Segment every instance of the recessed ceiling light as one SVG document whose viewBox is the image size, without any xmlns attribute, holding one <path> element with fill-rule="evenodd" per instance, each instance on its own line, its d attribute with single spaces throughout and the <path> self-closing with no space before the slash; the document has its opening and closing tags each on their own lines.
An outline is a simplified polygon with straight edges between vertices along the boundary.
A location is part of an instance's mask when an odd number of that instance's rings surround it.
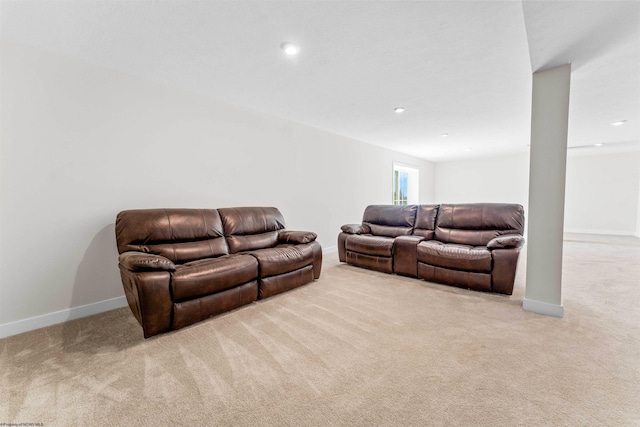
<svg viewBox="0 0 640 427">
<path fill-rule="evenodd" d="M 447 137 L 450 135 L 447 133 L 443 133 L 442 132 L 441 137 Z"/>
<path fill-rule="evenodd" d="M 280 48 L 288 55 L 292 56 L 298 54 L 300 50 L 299 46 L 293 43 L 289 42 L 285 42 L 281 43 Z"/>
<path fill-rule="evenodd" d="M 615 126 L 619 126 L 624 124 L 628 121 L 626 120 L 621 120 L 619 121 L 618 121 L 610 123 L 611 125 Z"/>
<path fill-rule="evenodd" d="M 605 145 L 604 143 L 595 143 L 594 146 L 597 147 L 601 147 Z"/>
<path fill-rule="evenodd" d="M 394 111 L 397 113 L 401 113 L 405 111 L 405 107 L 399 106 L 395 108 L 394 107 Z"/>
</svg>

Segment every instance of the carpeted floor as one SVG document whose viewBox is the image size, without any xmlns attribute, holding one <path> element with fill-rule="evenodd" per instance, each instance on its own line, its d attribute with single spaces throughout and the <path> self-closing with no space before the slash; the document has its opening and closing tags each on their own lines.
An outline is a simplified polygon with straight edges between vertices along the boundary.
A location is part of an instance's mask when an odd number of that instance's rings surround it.
<svg viewBox="0 0 640 427">
<path fill-rule="evenodd" d="M 0 340 L 0 423 L 42 423 L 46 426 L 157 426 L 180 425 L 217 426 L 418 426 L 433 425 L 462 426 L 640 426 L 640 239 L 628 237 L 601 237 L 575 235 L 566 237 L 563 288 L 565 316 L 562 320 L 522 311 L 526 257 L 522 257 L 513 297 L 474 292 L 337 264 L 337 253 L 326 256 L 322 277 L 317 282 L 177 331 L 146 340 L 128 307 Z"/>
</svg>

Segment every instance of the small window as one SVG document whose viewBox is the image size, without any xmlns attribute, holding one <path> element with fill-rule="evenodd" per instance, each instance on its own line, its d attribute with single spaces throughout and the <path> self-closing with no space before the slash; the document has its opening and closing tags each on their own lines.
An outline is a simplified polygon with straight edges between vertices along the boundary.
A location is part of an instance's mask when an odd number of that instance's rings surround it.
<svg viewBox="0 0 640 427">
<path fill-rule="evenodd" d="M 419 177 L 419 171 L 417 168 L 399 164 L 394 162 L 393 167 L 393 190 L 392 203 L 395 205 L 400 205 L 415 204 L 419 203 L 419 193 L 418 189 Z"/>
<path fill-rule="evenodd" d="M 394 172 L 394 184 L 393 205 L 407 205 L 407 191 L 408 173 L 404 171 L 399 170 L 395 169 Z"/>
</svg>

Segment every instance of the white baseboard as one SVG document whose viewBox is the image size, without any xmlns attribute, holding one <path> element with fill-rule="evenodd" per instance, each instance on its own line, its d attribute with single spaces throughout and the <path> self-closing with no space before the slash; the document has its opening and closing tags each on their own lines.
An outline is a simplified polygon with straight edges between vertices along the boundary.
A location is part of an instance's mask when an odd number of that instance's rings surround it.
<svg viewBox="0 0 640 427">
<path fill-rule="evenodd" d="M 338 249 L 337 245 L 335 246 L 327 247 L 322 249 L 323 255 L 331 254 L 334 253 L 338 251 Z"/>
<path fill-rule="evenodd" d="M 81 306 L 71 308 L 30 318 L 4 324 L 0 324 L 0 339 L 49 326 L 80 318 L 85 317 L 123 307 L 127 306 L 126 296 L 122 296 L 111 299 Z M 334 246 L 323 248 L 323 255 L 329 255 L 337 252 L 338 248 Z"/>
<path fill-rule="evenodd" d="M 564 231 L 565 233 L 586 234 L 604 235 L 623 236 L 633 236 L 633 232 L 627 232 L 616 230 L 607 230 L 585 229 L 565 229 Z"/>
<path fill-rule="evenodd" d="M 0 324 L 0 339 L 49 326 L 80 318 L 85 317 L 123 307 L 127 305 L 126 297 L 122 296 L 107 300 L 63 310 L 5 324 Z"/>
<path fill-rule="evenodd" d="M 523 301 L 523 309 L 527 311 L 533 312 L 544 315 L 562 318 L 564 313 L 563 306 L 539 301 L 531 300 L 525 298 Z"/>
</svg>

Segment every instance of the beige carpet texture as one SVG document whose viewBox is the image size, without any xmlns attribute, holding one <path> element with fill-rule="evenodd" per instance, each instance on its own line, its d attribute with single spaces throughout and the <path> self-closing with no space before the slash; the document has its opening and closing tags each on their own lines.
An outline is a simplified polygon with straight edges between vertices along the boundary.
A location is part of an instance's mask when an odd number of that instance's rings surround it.
<svg viewBox="0 0 640 427">
<path fill-rule="evenodd" d="M 527 253 L 521 258 L 513 297 L 465 290 L 404 277 L 375 272 L 338 263 L 336 253 L 326 255 L 322 275 L 319 281 L 216 317 L 184 329 L 144 340 L 141 328 L 127 307 L 0 340 L 0 423 L 40 423 L 45 426 L 577 426 L 640 426 L 640 238 L 566 235 L 564 251 L 563 290 L 564 319 L 549 317 L 522 310 Z"/>
</svg>

